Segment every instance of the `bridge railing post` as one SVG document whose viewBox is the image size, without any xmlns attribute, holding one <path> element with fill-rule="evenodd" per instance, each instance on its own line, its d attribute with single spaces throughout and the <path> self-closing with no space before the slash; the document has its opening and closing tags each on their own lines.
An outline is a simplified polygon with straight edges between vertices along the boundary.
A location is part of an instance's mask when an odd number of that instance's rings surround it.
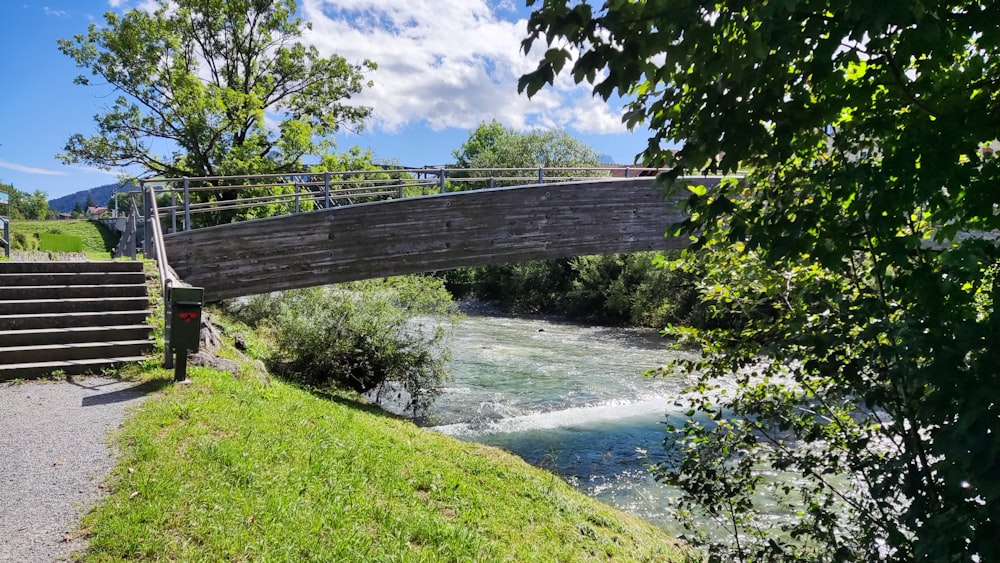
<svg viewBox="0 0 1000 563">
<path fill-rule="evenodd" d="M 544 169 L 540 167 L 538 169 L 538 183 L 540 184 L 544 183 Z"/>
<path fill-rule="evenodd" d="M 190 183 L 189 178 L 185 177 L 183 179 L 184 218 L 184 231 L 191 231 L 190 204 L 190 191 L 189 193 Z"/>
<path fill-rule="evenodd" d="M 330 181 L 331 175 L 329 171 L 324 173 L 324 208 L 329 209 L 331 205 L 330 196 Z"/>
<path fill-rule="evenodd" d="M 155 196 L 154 190 L 151 188 L 147 190 L 144 181 L 140 179 L 140 186 L 142 202 L 143 223 L 144 227 L 143 235 L 143 255 L 148 258 L 151 254 L 152 249 L 151 240 L 152 234 L 151 217 L 151 205 L 150 198 Z"/>
<path fill-rule="evenodd" d="M 174 191 L 171 191 L 171 232 L 177 232 L 176 194 Z"/>
<path fill-rule="evenodd" d="M 439 180 L 439 185 L 440 193 L 445 193 L 445 170 L 446 169 L 442 168 L 438 170 Z"/>
</svg>

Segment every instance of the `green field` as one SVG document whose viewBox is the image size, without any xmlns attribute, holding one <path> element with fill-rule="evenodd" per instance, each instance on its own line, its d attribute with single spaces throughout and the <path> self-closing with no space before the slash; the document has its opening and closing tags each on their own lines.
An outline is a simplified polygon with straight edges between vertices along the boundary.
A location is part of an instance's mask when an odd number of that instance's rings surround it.
<svg viewBox="0 0 1000 563">
<path fill-rule="evenodd" d="M 42 248 L 40 236 L 47 233 L 63 236 L 54 238 L 78 237 L 82 243 L 82 250 L 89 258 L 98 259 L 109 259 L 118 239 L 117 235 L 100 223 L 86 220 L 55 220 L 51 221 L 11 221 L 11 234 L 13 245 L 13 250 L 28 250 L 60 252 L 69 247 L 58 246 L 53 248 Z M 64 243 L 55 243 L 59 245 Z"/>
</svg>

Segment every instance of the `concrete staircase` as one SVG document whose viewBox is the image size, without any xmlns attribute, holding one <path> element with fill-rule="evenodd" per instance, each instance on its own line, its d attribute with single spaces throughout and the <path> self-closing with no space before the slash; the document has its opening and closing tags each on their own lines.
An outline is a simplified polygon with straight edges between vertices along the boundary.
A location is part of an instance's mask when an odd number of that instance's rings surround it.
<svg viewBox="0 0 1000 563">
<path fill-rule="evenodd" d="M 142 262 L 117 261 L 49 262 L 0 262 L 0 381 L 43 376 L 59 371 L 68 374 L 96 372 L 128 362 L 140 361 L 151 355 L 154 345 L 151 336 L 152 327 L 146 324 L 149 305 Z"/>
</svg>

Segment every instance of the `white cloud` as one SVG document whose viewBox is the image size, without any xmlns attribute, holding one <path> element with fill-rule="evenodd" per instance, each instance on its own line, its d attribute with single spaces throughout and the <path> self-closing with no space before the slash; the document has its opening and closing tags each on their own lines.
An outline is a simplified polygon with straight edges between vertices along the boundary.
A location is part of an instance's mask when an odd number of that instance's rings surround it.
<svg viewBox="0 0 1000 563">
<path fill-rule="evenodd" d="M 28 174 L 45 175 L 51 175 L 60 176 L 68 174 L 63 171 L 57 171 L 23 165 L 0 160 L 0 168 L 5 168 Z"/>
<path fill-rule="evenodd" d="M 61 18 L 69 18 L 69 13 L 64 10 L 54 9 L 47 6 L 43 6 L 43 11 L 46 15 Z"/>
<path fill-rule="evenodd" d="M 112 176 L 117 176 L 120 172 L 113 171 L 91 166 L 74 165 L 69 167 L 85 173 L 102 174 Z"/>
<path fill-rule="evenodd" d="M 118 8 L 125 4 L 126 0 L 108 0 L 108 3 L 111 8 Z"/>
<path fill-rule="evenodd" d="M 507 0 L 414 0 L 404 3 L 391 0 L 305 0 L 302 4 L 303 18 L 314 26 L 305 38 L 324 54 L 337 53 L 355 64 L 370 58 L 380 66 L 368 76 L 376 83 L 354 100 L 374 108 L 373 129 L 392 132 L 412 123 L 425 123 L 434 130 L 449 128 L 474 128 L 479 122 L 495 118 L 516 129 L 564 128 L 581 133 L 619 133 L 626 130 L 621 121 L 621 110 L 592 97 L 588 85 L 576 86 L 568 76 L 559 76 L 554 86 L 543 89 L 530 100 L 516 91 L 519 76 L 534 69 L 544 49 L 537 47 L 526 57 L 521 50 L 521 42 L 527 34 L 525 20 L 503 20 L 513 5 Z"/>
</svg>

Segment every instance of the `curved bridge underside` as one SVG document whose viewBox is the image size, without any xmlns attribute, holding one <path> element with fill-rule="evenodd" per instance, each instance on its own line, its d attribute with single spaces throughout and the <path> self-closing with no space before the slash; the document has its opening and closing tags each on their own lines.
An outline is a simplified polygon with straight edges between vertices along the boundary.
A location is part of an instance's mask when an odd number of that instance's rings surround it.
<svg viewBox="0 0 1000 563">
<path fill-rule="evenodd" d="M 164 245 L 171 265 L 183 281 L 204 288 L 206 301 L 356 280 L 510 262 L 684 247 L 688 241 L 663 236 L 668 225 L 683 219 L 677 197 L 666 202 L 652 177 L 501 188 L 385 201 L 244 222 L 166 235 Z M 715 184 L 717 179 L 699 177 L 694 183 Z"/>
</svg>

